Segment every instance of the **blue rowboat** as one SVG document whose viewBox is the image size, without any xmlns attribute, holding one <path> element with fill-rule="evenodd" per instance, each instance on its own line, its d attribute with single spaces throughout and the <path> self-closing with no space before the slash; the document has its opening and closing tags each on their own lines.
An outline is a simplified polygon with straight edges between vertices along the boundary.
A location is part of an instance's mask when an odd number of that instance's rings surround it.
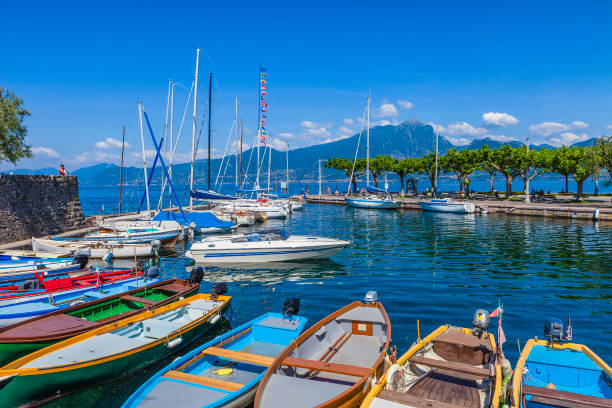
<svg viewBox="0 0 612 408">
<path fill-rule="evenodd" d="M 86 256 L 78 259 L 72 258 L 44 258 L 20 256 L 14 256 L 0 255 L 0 280 L 19 278 L 30 278 L 34 277 L 35 273 L 57 273 L 73 271 L 84 267 L 88 260 Z"/>
<path fill-rule="evenodd" d="M 562 335 L 551 336 L 547 333 L 548 340 L 530 339 L 526 344 L 517 363 L 513 377 L 512 404 L 513 408 L 594 407 L 612 407 L 612 369 L 604 361 L 585 345 L 566 342 L 567 336 Z M 556 332 L 563 333 L 561 320 L 554 319 L 554 324 L 561 328 Z"/>
<path fill-rule="evenodd" d="M 256 389 L 267 368 L 274 360 L 302 331 L 307 322 L 306 318 L 298 316 L 287 318 L 278 313 L 267 313 L 212 340 L 165 367 L 146 382 L 126 401 L 123 407 L 180 407 L 184 408 L 243 407 L 252 403 Z"/>
</svg>

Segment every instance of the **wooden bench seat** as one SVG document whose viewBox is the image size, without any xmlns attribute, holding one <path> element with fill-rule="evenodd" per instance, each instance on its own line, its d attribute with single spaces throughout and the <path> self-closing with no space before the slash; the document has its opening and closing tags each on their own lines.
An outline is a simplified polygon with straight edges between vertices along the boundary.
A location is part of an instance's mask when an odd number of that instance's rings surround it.
<svg viewBox="0 0 612 408">
<path fill-rule="evenodd" d="M 288 357 L 283 360 L 281 364 L 286 366 L 302 368 L 319 371 L 348 375 L 358 377 L 367 377 L 372 373 L 372 369 L 368 368 L 350 365 L 334 363 L 323 361 L 310 360 L 290 357 Z"/>
<path fill-rule="evenodd" d="M 184 285 L 176 283 L 171 283 L 173 284 L 169 284 L 152 288 L 152 289 L 159 290 L 165 290 L 177 293 L 179 293 L 187 289 L 195 287 L 196 286 L 192 286 Z"/>
<path fill-rule="evenodd" d="M 471 334 L 467 334 L 459 331 L 450 330 L 444 333 L 443 333 L 436 337 L 433 341 L 459 345 L 475 348 L 485 348 L 490 352 L 490 345 L 488 335 L 483 335 L 483 337 L 479 339 L 478 337 Z"/>
<path fill-rule="evenodd" d="M 129 295 L 125 295 L 120 297 L 121 299 L 134 302 L 142 303 L 146 305 L 154 305 L 158 303 L 158 301 L 151 300 L 134 296 Z"/>
<path fill-rule="evenodd" d="M 465 405 L 457 405 L 435 401 L 423 398 L 418 397 L 400 392 L 383 389 L 376 397 L 378 398 L 417 408 L 461 408 Z"/>
<path fill-rule="evenodd" d="M 215 347 L 209 347 L 202 352 L 201 354 L 212 355 L 229 359 L 239 361 L 265 366 L 269 366 L 274 362 L 274 358 L 266 356 L 232 350 Z"/>
<path fill-rule="evenodd" d="M 532 396 L 531 401 L 546 404 L 569 408 L 579 407 L 592 408 L 612 408 L 612 399 L 601 398 L 569 392 L 526 385 L 523 385 L 523 393 Z"/>
<path fill-rule="evenodd" d="M 207 377 L 203 376 L 185 373 L 178 371 L 171 370 L 166 373 L 162 376 L 165 378 L 173 379 L 206 386 L 233 392 L 241 389 L 244 385 L 242 384 L 226 381 Z"/>
<path fill-rule="evenodd" d="M 426 365 L 430 367 L 442 369 L 446 371 L 455 372 L 477 376 L 481 378 L 491 377 L 490 369 L 475 367 L 468 364 L 465 364 L 452 361 L 437 360 L 419 356 L 413 356 L 409 361 L 416 364 Z"/>
</svg>

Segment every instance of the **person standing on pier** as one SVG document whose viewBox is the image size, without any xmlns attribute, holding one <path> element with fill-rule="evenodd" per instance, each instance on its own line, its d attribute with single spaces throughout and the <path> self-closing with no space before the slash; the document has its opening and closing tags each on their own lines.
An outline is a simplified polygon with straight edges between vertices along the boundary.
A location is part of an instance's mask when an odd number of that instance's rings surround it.
<svg viewBox="0 0 612 408">
<path fill-rule="evenodd" d="M 68 172 L 66 170 L 64 166 L 64 164 L 60 164 L 59 170 L 58 172 L 60 176 L 64 176 L 68 174 Z"/>
</svg>

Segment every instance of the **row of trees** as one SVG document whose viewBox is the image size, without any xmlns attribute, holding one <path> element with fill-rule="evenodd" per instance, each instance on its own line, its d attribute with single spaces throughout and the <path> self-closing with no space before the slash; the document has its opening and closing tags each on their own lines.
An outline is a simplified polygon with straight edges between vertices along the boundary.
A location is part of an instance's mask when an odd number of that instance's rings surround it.
<svg viewBox="0 0 612 408">
<path fill-rule="evenodd" d="M 612 179 L 612 138 L 601 138 L 595 145 L 588 147 L 566 146 L 556 149 L 529 150 L 526 146 L 518 147 L 503 145 L 497 149 L 491 149 L 487 146 L 477 150 L 458 150 L 453 148 L 438 157 L 438 173 L 455 173 L 462 193 L 468 190 L 470 183 L 470 176 L 477 171 L 488 172 L 490 179 L 490 190 L 493 191 L 493 182 L 497 173 L 502 174 L 506 181 L 506 198 L 512 194 L 512 183 L 518 176 L 522 179 L 524 186 L 523 192 L 527 194 L 527 183 L 542 173 L 554 172 L 563 175 L 566 180 L 566 191 L 568 191 L 568 179 L 571 174 L 577 185 L 577 198 L 582 199 L 584 181 L 589 177 L 599 178 L 605 170 Z M 412 174 L 425 174 L 429 177 L 432 187 L 435 188 L 435 172 L 436 166 L 434 153 L 429 153 L 422 157 L 398 159 L 390 156 L 378 155 L 370 160 L 370 170 L 374 183 L 378 188 L 378 177 L 388 171 L 399 175 L 403 195 L 405 177 Z M 356 191 L 357 180 L 366 171 L 366 159 L 360 158 L 355 161 L 344 158 L 330 158 L 325 167 L 344 171 L 348 178 L 352 176 L 352 191 Z"/>
</svg>

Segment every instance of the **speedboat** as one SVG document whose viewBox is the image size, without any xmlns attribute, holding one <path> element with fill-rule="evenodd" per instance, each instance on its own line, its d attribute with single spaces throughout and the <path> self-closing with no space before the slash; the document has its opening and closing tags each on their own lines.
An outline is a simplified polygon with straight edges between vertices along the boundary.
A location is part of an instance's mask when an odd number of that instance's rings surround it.
<svg viewBox="0 0 612 408">
<path fill-rule="evenodd" d="M 212 237 L 208 237 L 201 241 L 194 243 L 185 255 L 197 262 L 212 263 L 252 263 L 269 262 L 290 261 L 306 259 L 323 259 L 331 257 L 350 244 L 349 241 L 318 237 L 308 236 L 287 235 L 284 231 L 254 233 L 247 235 L 241 234 Z"/>
<path fill-rule="evenodd" d="M 612 368 L 585 345 L 567 342 L 572 339 L 570 322 L 566 332 L 561 319 L 548 319 L 545 325 L 545 340 L 531 339 L 525 345 L 517 363 L 514 373 L 512 387 L 513 400 L 512 408 L 569 407 L 612 407 Z"/>
<path fill-rule="evenodd" d="M 474 213 L 476 204 L 472 203 L 456 201 L 451 198 L 443 198 L 441 199 L 434 199 L 427 201 L 419 201 L 419 204 L 423 211 L 441 212 L 450 213 Z"/>
<path fill-rule="evenodd" d="M 240 408 L 249 406 L 253 401 L 256 389 L 267 368 L 284 349 L 299 336 L 307 322 L 307 318 L 287 313 L 267 313 L 216 338 L 171 363 L 148 380 L 126 401 L 122 408 L 176 406 L 199 408 L 216 408 L 225 407 Z M 299 299 L 288 299 L 283 310 L 290 301 L 299 301 Z"/>
</svg>

